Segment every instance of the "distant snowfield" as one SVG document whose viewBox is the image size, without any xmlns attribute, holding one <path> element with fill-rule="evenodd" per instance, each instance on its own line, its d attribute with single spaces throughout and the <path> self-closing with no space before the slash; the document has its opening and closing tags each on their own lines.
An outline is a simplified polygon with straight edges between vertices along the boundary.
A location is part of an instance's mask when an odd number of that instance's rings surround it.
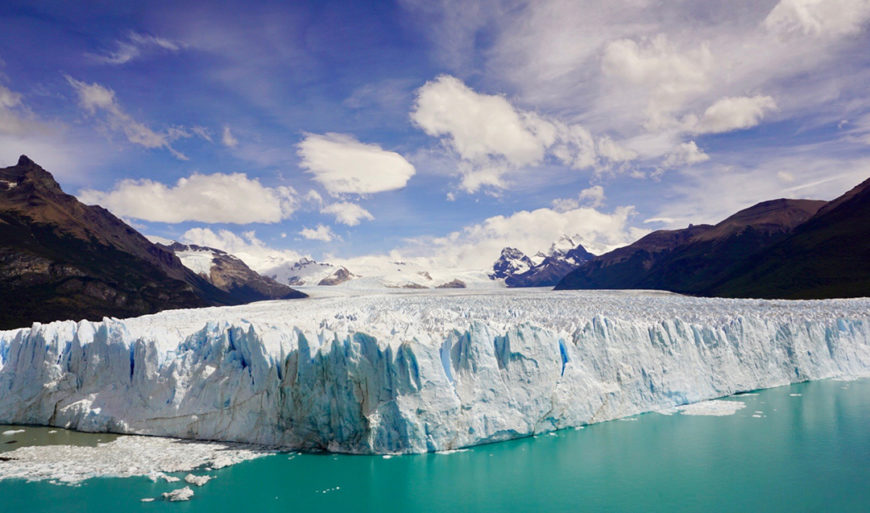
<svg viewBox="0 0 870 513">
<path fill-rule="evenodd" d="M 50 425 L 76 429 L 269 444 L 294 449 L 383 454 L 442 451 L 678 407 L 746 391 L 813 379 L 870 376 L 870 299 L 810 301 L 703 299 L 649 291 L 553 291 L 545 289 L 364 290 L 350 287 L 310 287 L 308 299 L 264 302 L 241 306 L 169 311 L 133 319 L 77 323 L 69 321 L 0 333 L 0 423 Z M 736 406 L 712 403 L 719 413 Z"/>
</svg>

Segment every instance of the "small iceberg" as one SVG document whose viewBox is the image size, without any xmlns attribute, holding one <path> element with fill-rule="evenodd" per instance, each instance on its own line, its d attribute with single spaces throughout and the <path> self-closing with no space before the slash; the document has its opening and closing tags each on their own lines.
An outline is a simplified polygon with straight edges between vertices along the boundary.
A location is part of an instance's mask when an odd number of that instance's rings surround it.
<svg viewBox="0 0 870 513">
<path fill-rule="evenodd" d="M 162 499 L 172 502 L 189 501 L 194 494 L 193 490 L 188 486 L 174 490 L 170 492 L 162 493 Z"/>
</svg>

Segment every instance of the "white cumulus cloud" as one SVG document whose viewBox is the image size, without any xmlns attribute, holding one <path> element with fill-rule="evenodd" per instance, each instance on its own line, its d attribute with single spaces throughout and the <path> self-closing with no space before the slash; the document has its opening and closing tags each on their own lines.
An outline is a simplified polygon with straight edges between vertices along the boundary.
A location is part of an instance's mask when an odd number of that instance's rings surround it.
<svg viewBox="0 0 870 513">
<path fill-rule="evenodd" d="M 39 123 L 33 121 L 26 116 L 22 103 L 22 95 L 0 85 L 0 134 L 17 136 L 28 133 L 40 128 Z"/>
<path fill-rule="evenodd" d="M 330 227 L 325 225 L 320 224 L 313 228 L 304 227 L 301 231 L 297 232 L 304 238 L 310 240 L 316 240 L 325 242 L 329 242 L 338 237 L 332 231 Z"/>
<path fill-rule="evenodd" d="M 455 77 L 443 75 L 427 83 L 418 90 L 417 100 L 410 118 L 429 135 L 436 137 L 444 137 L 451 147 L 464 159 L 472 161 L 484 160 L 491 157 L 501 157 L 517 167 L 537 163 L 543 159 L 547 138 L 552 142 L 555 134 L 551 132 L 535 133 L 536 124 L 531 123 L 502 96 L 481 94 L 474 91 Z"/>
<path fill-rule="evenodd" d="M 222 132 L 221 141 L 223 145 L 231 148 L 238 146 L 238 140 L 234 136 L 231 131 L 229 126 L 225 125 Z"/>
<path fill-rule="evenodd" d="M 720 133 L 749 128 L 753 127 L 759 124 L 766 113 L 777 108 L 776 103 L 772 97 L 759 95 L 750 97 L 728 97 L 720 99 L 707 108 L 695 128 L 696 133 Z"/>
<path fill-rule="evenodd" d="M 348 135 L 334 133 L 320 134 L 307 134 L 296 148 L 302 165 L 330 194 L 367 194 L 403 188 L 415 173 L 414 167 L 399 153 L 386 150 L 375 144 L 363 143 Z"/>
<path fill-rule="evenodd" d="M 636 153 L 621 146 L 608 137 L 602 137 L 597 142 L 591 133 L 581 125 L 571 124 L 516 107 L 503 96 L 478 93 L 453 76 L 441 75 L 419 88 L 414 106 L 410 115 L 413 122 L 429 135 L 438 138 L 461 159 L 457 170 L 461 178 L 460 188 L 472 194 L 483 188 L 506 189 L 509 185 L 506 177 L 517 170 L 541 165 L 549 155 L 573 168 L 580 169 L 602 164 L 604 160 L 614 163 L 629 161 L 637 157 Z"/>
<path fill-rule="evenodd" d="M 707 161 L 711 158 L 700 149 L 693 140 L 688 142 L 679 144 L 671 153 L 669 153 L 663 162 L 664 168 L 673 168 L 683 166 L 688 166 Z"/>
<path fill-rule="evenodd" d="M 576 198 L 559 198 L 552 201 L 553 209 L 559 212 L 564 212 L 580 208 L 583 204 L 595 208 L 600 208 L 606 199 L 604 189 L 601 185 L 596 185 L 582 190 Z"/>
<path fill-rule="evenodd" d="M 290 217 L 296 206 L 296 195 L 292 188 L 286 187 L 269 188 L 241 173 L 204 175 L 195 173 L 189 177 L 180 179 L 173 187 L 147 179 L 138 180 L 126 179 L 118 182 L 112 191 L 82 190 L 77 196 L 85 203 L 102 205 L 119 216 L 157 222 L 176 223 L 187 221 L 197 221 L 209 223 L 230 223 L 243 224 L 257 222 L 274 223 Z"/>
<path fill-rule="evenodd" d="M 707 44 L 698 45 L 690 49 L 679 48 L 664 35 L 659 35 L 652 38 L 638 42 L 632 39 L 622 39 L 611 42 L 605 48 L 601 63 L 603 75 L 636 87 L 633 93 L 625 92 L 630 95 L 645 98 L 647 103 L 645 113 L 647 119 L 645 125 L 648 129 L 660 129 L 674 122 L 672 115 L 682 107 L 686 101 L 708 89 L 714 62 L 713 56 Z"/>
<path fill-rule="evenodd" d="M 355 226 L 364 220 L 373 220 L 374 216 L 368 211 L 362 207 L 354 203 L 346 202 L 337 202 L 325 206 L 321 209 L 321 213 L 334 215 L 337 222 L 350 226 Z"/>
<path fill-rule="evenodd" d="M 283 250 L 270 247 L 257 237 L 255 231 L 246 231 L 239 235 L 224 229 L 217 231 L 207 228 L 193 228 L 186 231 L 182 236 L 180 242 L 221 249 L 241 259 L 250 267 L 257 272 L 264 273 L 276 267 L 286 263 L 294 263 L 304 256 L 292 250 Z"/>
<path fill-rule="evenodd" d="M 765 28 L 781 35 L 801 34 L 811 36 L 843 36 L 853 34 L 859 31 L 870 18 L 870 3 L 866 0 L 781 0 L 771 11 L 764 21 Z"/>
<path fill-rule="evenodd" d="M 605 196 L 603 187 L 599 185 L 595 185 L 581 191 L 579 195 L 580 200 L 587 202 L 591 207 L 597 208 L 601 206 L 605 200 Z"/>
</svg>

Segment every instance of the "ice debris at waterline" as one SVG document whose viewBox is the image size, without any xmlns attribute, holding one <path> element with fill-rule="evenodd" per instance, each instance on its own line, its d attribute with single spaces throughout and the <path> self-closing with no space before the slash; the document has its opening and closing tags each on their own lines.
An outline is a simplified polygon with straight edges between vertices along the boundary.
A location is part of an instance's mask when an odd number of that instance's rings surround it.
<svg viewBox="0 0 870 513">
<path fill-rule="evenodd" d="M 77 429 L 257 443 L 296 449 L 367 453 L 403 453 L 447 450 L 661 410 L 750 390 L 813 379 L 870 375 L 870 300 L 774 301 L 691 298 L 673 295 L 606 292 L 505 290 L 501 292 L 452 291 L 439 293 L 320 298 L 222 308 L 168 311 L 135 319 L 94 322 L 60 322 L 0 333 L 0 423 L 49 425 Z"/>
<path fill-rule="evenodd" d="M 166 473 L 185 472 L 201 469 L 217 469 L 274 453 L 269 451 L 217 442 L 202 442 L 155 437 L 133 436 L 123 436 L 111 442 L 99 444 L 95 447 L 68 445 L 42 445 L 22 447 L 10 452 L 3 453 L 4 461 L 0 462 L 0 479 L 48 480 L 66 484 L 75 484 L 94 477 L 124 477 L 145 476 L 155 481 L 177 482 L 181 479 Z M 187 483 L 201 486 L 210 480 L 211 476 L 199 476 L 189 475 L 184 478 Z"/>
<path fill-rule="evenodd" d="M 725 416 L 732 415 L 746 406 L 743 402 L 731 400 L 712 400 L 680 406 L 675 409 L 684 415 L 697 416 Z"/>
</svg>

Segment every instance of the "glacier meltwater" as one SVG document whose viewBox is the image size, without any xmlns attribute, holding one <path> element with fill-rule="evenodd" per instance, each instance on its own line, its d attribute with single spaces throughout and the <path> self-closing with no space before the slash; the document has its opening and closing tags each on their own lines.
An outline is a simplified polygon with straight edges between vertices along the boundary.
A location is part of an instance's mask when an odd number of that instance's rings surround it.
<svg viewBox="0 0 870 513">
<path fill-rule="evenodd" d="M 778 301 L 706 299 L 651 293 L 520 290 L 486 291 L 468 290 L 397 294 L 379 293 L 260 303 L 238 307 L 170 311 L 134 319 L 51 323 L 0 333 L 0 424 L 37 424 L 77 429 L 256 443 L 295 449 L 363 453 L 410 453 L 447 450 L 587 424 L 724 396 L 732 393 L 814 379 L 870 375 L 870 300 Z"/>
</svg>

